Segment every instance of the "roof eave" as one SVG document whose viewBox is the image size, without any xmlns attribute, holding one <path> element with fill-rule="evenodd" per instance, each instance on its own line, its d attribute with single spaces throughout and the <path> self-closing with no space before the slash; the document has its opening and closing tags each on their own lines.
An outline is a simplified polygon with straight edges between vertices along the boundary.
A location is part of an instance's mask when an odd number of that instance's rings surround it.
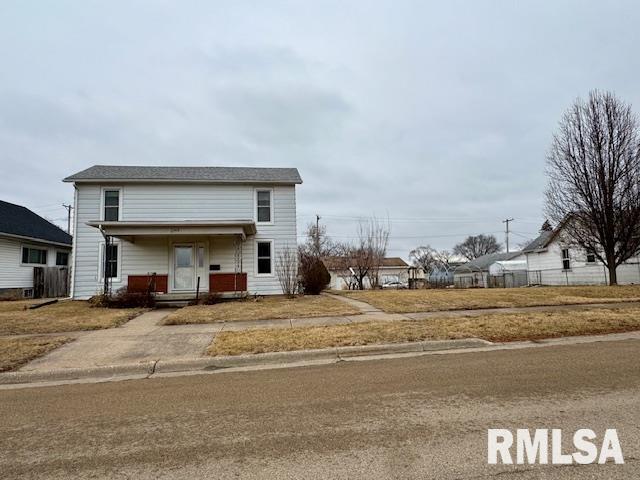
<svg viewBox="0 0 640 480">
<path fill-rule="evenodd" d="M 66 177 L 61 181 L 65 183 L 81 183 L 88 184 L 123 183 L 132 184 L 139 183 L 148 184 L 161 183 L 165 184 L 186 183 L 209 184 L 227 184 L 254 185 L 258 184 L 263 185 L 298 185 L 303 183 L 303 180 L 289 181 L 261 180 L 210 180 L 204 179 L 200 180 L 188 179 L 125 179 L 112 178 L 95 179 Z"/>
<path fill-rule="evenodd" d="M 37 243 L 47 244 L 69 248 L 72 248 L 72 243 L 68 243 L 53 241 L 45 239 L 34 237 L 20 235 L 3 232 L 0 232 L 0 237 L 9 237 L 13 239 L 22 240 Z"/>
</svg>

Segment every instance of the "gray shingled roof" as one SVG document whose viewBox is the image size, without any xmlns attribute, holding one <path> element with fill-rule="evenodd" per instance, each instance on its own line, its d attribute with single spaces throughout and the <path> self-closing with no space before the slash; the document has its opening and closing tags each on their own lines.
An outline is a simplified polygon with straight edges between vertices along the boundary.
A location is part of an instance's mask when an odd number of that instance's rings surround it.
<svg viewBox="0 0 640 480">
<path fill-rule="evenodd" d="M 488 254 L 477 258 L 456 268 L 455 272 L 472 271 L 487 271 L 490 265 L 498 261 L 507 261 L 517 257 L 524 252 L 517 251 L 516 252 Z"/>
<path fill-rule="evenodd" d="M 2 201 L 0 201 L 0 234 L 6 234 L 37 239 L 47 242 L 59 243 L 71 246 L 72 242 L 72 237 L 61 229 L 28 209 L 22 206 Z"/>
<path fill-rule="evenodd" d="M 536 251 L 545 248 L 548 244 L 548 243 L 553 237 L 555 235 L 555 231 L 542 231 L 539 236 L 530 243 L 523 249 L 523 253 L 527 253 Z"/>
<path fill-rule="evenodd" d="M 174 167 L 152 166 L 118 166 L 96 165 L 63 179 L 66 182 L 95 182 L 104 180 L 126 182 L 131 181 L 170 182 L 174 181 L 224 183 L 262 183 L 285 184 L 301 184 L 302 180 L 296 168 L 264 168 L 242 167 Z"/>
</svg>

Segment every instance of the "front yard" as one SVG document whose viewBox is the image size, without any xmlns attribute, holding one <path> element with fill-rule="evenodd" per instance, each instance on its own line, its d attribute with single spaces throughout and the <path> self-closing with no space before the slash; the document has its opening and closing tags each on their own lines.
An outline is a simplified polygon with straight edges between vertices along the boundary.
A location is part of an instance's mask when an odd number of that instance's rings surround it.
<svg viewBox="0 0 640 480">
<path fill-rule="evenodd" d="M 0 338 L 0 372 L 10 371 L 16 369 L 34 359 L 45 354 L 71 340 L 70 338 L 59 336 L 61 337 L 34 337 Z"/>
<path fill-rule="evenodd" d="M 285 297 L 264 297 L 257 299 L 226 301 L 212 305 L 202 305 L 185 307 L 171 314 L 165 319 L 164 324 L 169 325 L 192 324 L 211 323 L 229 321 L 256 320 L 298 318 L 328 316 L 354 315 L 361 312 L 345 303 L 327 296 L 313 296 L 309 295 L 289 299 Z"/>
<path fill-rule="evenodd" d="M 0 301 L 0 335 L 34 334 L 66 332 L 84 330 L 92 330 L 116 327 L 124 323 L 143 312 L 145 309 L 122 309 L 92 308 L 87 301 L 78 301 L 64 300 L 56 303 L 31 310 L 26 308 L 35 301 Z"/>
<path fill-rule="evenodd" d="M 336 293 L 366 302 L 388 313 L 405 313 L 473 309 L 581 304 L 629 301 L 640 301 L 640 285 L 615 286 L 601 286 L 534 287 L 528 288 L 494 289 L 446 289 L 400 290 L 336 291 Z"/>
<path fill-rule="evenodd" d="M 207 350 L 209 355 L 232 355 L 360 345 L 469 338 L 480 338 L 495 342 L 530 340 L 568 336 L 613 333 L 640 330 L 640 308 L 619 308 L 566 311 L 537 312 L 512 314 L 506 313 L 453 318 L 440 318 L 415 321 L 372 322 L 330 326 L 250 330 L 235 332 L 221 332 Z"/>
</svg>

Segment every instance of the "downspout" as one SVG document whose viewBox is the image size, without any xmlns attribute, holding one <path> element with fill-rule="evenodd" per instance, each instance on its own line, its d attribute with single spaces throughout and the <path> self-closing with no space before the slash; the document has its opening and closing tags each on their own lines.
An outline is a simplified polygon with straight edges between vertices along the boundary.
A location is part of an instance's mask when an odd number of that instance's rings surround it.
<svg viewBox="0 0 640 480">
<path fill-rule="evenodd" d="M 107 274 L 107 255 L 109 243 L 109 237 L 104 231 L 101 224 L 97 227 L 105 240 L 104 249 L 102 256 L 102 260 L 103 266 L 102 264 L 103 284 L 103 294 L 108 296 L 109 288 L 109 282 Z"/>
<path fill-rule="evenodd" d="M 70 294 L 70 298 L 74 298 L 75 294 L 76 265 L 77 239 L 78 211 L 78 187 L 74 182 L 74 214 L 73 225 L 72 248 L 72 260 L 71 264 L 72 266 L 71 279 Z"/>
</svg>

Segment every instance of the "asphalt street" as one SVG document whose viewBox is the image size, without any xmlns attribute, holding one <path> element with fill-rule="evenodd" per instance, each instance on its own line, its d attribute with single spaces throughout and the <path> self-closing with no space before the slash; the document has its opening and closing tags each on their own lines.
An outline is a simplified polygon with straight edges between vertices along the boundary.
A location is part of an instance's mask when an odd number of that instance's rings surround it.
<svg viewBox="0 0 640 480">
<path fill-rule="evenodd" d="M 344 363 L 320 366 L 36 388 L 0 391 L 0 477 L 5 478 L 256 478 L 344 478 L 529 479 L 640 478 L 640 341 L 633 340 L 476 353 L 465 353 Z M 577 428 L 592 428 L 601 438 L 606 428 L 617 428 L 625 460 L 625 465 L 487 465 L 487 428 L 563 428 L 566 451 L 571 452 L 570 438 Z"/>
</svg>

